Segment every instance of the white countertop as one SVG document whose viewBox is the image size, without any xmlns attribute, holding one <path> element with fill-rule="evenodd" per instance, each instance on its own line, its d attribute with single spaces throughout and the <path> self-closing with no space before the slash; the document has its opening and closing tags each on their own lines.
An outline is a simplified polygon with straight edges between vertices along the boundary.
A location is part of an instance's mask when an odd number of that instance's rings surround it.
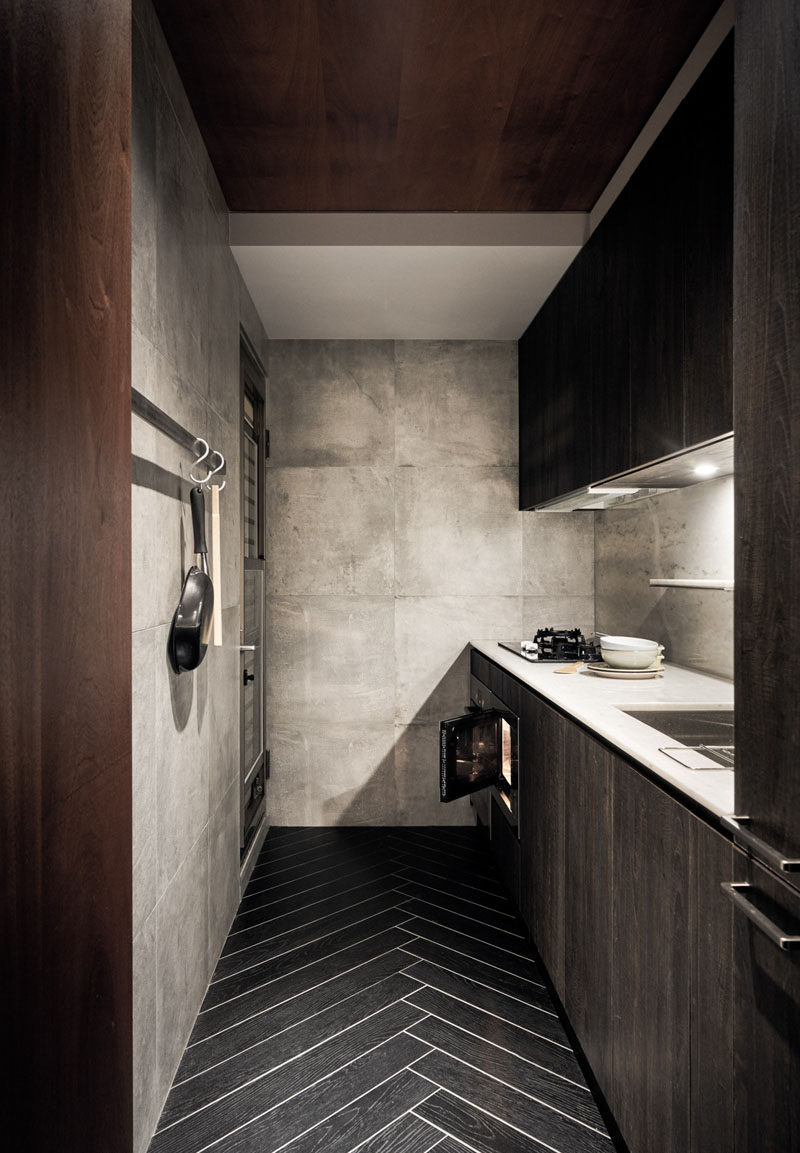
<svg viewBox="0 0 800 1153">
<path fill-rule="evenodd" d="M 470 642 L 474 648 L 602 738 L 716 816 L 734 813 L 734 771 L 725 769 L 693 770 L 684 768 L 659 750 L 659 746 L 680 744 L 621 711 L 621 707 L 645 708 L 682 705 L 690 708 L 719 707 L 733 708 L 734 698 L 733 682 L 665 662 L 662 677 L 642 680 L 622 680 L 599 677 L 585 669 L 577 673 L 556 675 L 556 670 L 565 666 L 555 662 L 530 662 L 500 646 L 496 640 Z"/>
</svg>

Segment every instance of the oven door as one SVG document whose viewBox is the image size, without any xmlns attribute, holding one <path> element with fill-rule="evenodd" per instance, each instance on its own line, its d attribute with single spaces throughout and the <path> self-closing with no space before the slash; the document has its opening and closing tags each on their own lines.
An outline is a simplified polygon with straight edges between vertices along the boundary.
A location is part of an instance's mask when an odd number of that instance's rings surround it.
<svg viewBox="0 0 800 1153">
<path fill-rule="evenodd" d="M 510 787 L 516 775 L 515 727 L 501 709 L 474 709 L 463 716 L 440 722 L 440 801 L 448 802 L 491 786 Z"/>
</svg>

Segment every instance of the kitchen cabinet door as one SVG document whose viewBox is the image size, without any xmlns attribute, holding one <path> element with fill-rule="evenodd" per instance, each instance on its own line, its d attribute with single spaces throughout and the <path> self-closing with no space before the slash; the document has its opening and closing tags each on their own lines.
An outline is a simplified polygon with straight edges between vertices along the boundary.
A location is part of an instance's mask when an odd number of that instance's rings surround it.
<svg viewBox="0 0 800 1153">
<path fill-rule="evenodd" d="M 565 767 L 567 802 L 565 806 L 565 979 L 564 1004 L 567 1014 L 600 1086 L 607 1089 L 612 1076 L 612 1065 L 614 1016 L 612 1008 L 612 807 L 611 786 L 612 754 L 575 725 L 570 725 Z"/>
<path fill-rule="evenodd" d="M 733 429 L 732 393 L 733 221 L 733 33 L 729 35 L 685 99 L 679 113 L 687 123 L 682 161 L 685 172 L 685 193 L 681 200 L 684 260 L 683 400 L 684 408 L 684 444 L 694 445 Z"/>
<path fill-rule="evenodd" d="M 629 356 L 631 432 L 631 467 L 642 465 L 683 448 L 683 403 L 684 261 L 681 201 L 685 195 L 682 167 L 683 129 L 676 112 L 631 179 L 628 191 L 629 230 L 626 240 L 627 267 L 623 272 L 627 283 L 629 318 Z"/>
<path fill-rule="evenodd" d="M 800 951 L 784 952 L 737 907 L 734 911 L 735 1000 L 734 1005 L 735 1088 L 735 1153 L 764 1153 L 775 1150 L 781 1153 L 797 1153 L 800 1148 Z M 736 880 L 745 880 L 753 887 L 741 895 L 785 932 L 800 936 L 800 894 L 753 861 L 743 864 L 740 853 Z"/>
<path fill-rule="evenodd" d="M 519 345 L 520 492 L 520 508 L 526 509 L 589 483 L 591 479 L 591 407 L 586 287 L 582 252 L 566 272 L 557 287 L 521 338 Z"/>
<path fill-rule="evenodd" d="M 800 534 L 800 451 L 800 262 L 798 258 L 798 191 L 800 180 L 800 68 L 800 25 L 796 0 L 741 0 L 737 10 L 735 166 L 736 170 L 734 374 L 736 420 L 735 557 L 736 813 L 750 815 L 754 832 L 784 854 L 800 856 L 800 773 L 797 768 L 800 730 L 800 565 L 796 549 Z"/>
<path fill-rule="evenodd" d="M 730 842 L 699 819 L 692 818 L 693 842 L 693 880 L 691 890 L 691 948 L 690 1153 L 708 1153 L 713 1150 L 733 1151 L 734 1087 L 733 1023 L 734 1007 L 734 970 L 733 957 L 734 911 L 731 902 L 725 898 L 720 886 L 734 876 L 735 862 L 744 859 Z"/>
<path fill-rule="evenodd" d="M 613 852 L 612 1077 L 606 1091 L 608 1102 L 631 1153 L 685 1153 L 689 1146 L 690 915 L 689 911 L 691 818 L 688 812 L 621 759 L 612 757 L 613 822 Z"/>
<path fill-rule="evenodd" d="M 520 904 L 522 913 L 537 949 L 560 998 L 564 996 L 564 764 L 569 722 L 531 693 L 523 692 L 521 696 L 519 797 L 521 842 Z"/>
</svg>

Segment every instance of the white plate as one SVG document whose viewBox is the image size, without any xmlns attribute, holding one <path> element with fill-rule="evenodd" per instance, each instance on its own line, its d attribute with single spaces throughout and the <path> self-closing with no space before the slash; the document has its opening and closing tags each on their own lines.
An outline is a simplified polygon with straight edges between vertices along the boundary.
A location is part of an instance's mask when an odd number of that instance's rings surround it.
<svg viewBox="0 0 800 1153">
<path fill-rule="evenodd" d="M 587 663 L 586 668 L 597 675 L 610 678 L 623 679 L 650 679 L 663 675 L 663 668 L 660 664 L 659 667 L 641 670 L 628 670 L 613 668 L 601 662 L 596 663 Z"/>
</svg>

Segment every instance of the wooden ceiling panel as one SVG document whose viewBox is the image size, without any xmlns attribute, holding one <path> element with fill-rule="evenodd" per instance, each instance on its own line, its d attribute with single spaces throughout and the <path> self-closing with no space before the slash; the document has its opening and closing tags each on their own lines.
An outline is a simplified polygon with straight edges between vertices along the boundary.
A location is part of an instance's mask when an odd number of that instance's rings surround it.
<svg viewBox="0 0 800 1153">
<path fill-rule="evenodd" d="M 236 211 L 589 211 L 714 14 L 717 0 L 571 0 L 198 0 L 155 0 L 155 5 L 230 208 Z"/>
</svg>

